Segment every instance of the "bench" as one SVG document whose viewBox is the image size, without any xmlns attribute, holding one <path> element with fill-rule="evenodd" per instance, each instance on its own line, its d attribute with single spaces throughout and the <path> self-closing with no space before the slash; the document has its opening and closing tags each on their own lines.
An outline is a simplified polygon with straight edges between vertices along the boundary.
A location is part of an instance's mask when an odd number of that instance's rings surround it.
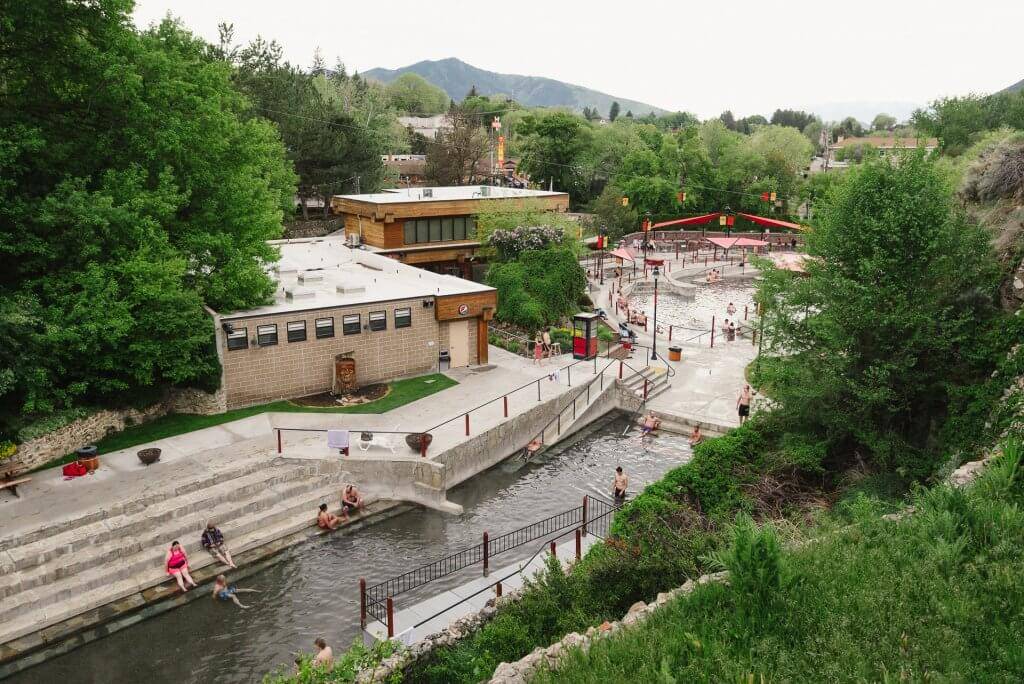
<svg viewBox="0 0 1024 684">
<path fill-rule="evenodd" d="M 22 484 L 24 484 L 32 480 L 31 476 L 22 478 L 9 480 L 0 480 L 0 489 L 9 488 L 16 497 L 21 498 L 17 491 L 17 487 Z"/>
</svg>

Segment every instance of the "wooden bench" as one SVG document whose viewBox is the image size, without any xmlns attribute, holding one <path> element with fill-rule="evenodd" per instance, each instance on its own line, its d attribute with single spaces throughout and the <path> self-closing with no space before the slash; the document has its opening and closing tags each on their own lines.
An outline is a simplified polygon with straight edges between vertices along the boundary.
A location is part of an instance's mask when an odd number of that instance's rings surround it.
<svg viewBox="0 0 1024 684">
<path fill-rule="evenodd" d="M 0 480 L 0 489 L 9 488 L 16 497 L 21 498 L 17 491 L 17 486 L 24 484 L 32 480 L 31 476 L 17 479 Z"/>
</svg>

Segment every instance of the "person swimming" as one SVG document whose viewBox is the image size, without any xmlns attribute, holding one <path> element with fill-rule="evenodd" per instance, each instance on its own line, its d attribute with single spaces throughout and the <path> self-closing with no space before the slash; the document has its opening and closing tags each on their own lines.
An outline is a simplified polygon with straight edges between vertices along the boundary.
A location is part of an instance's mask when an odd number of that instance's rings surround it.
<svg viewBox="0 0 1024 684">
<path fill-rule="evenodd" d="M 261 590 L 238 588 L 234 585 L 228 585 L 225 575 L 222 574 L 217 576 L 213 586 L 212 596 L 215 600 L 228 601 L 232 601 L 243 610 L 249 607 L 241 603 L 236 594 L 241 593 L 259 593 Z"/>
</svg>

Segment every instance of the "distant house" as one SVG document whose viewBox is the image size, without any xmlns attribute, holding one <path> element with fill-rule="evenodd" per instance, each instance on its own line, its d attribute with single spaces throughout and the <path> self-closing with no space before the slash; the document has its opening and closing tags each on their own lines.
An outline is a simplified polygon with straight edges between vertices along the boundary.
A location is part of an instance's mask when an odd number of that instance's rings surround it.
<svg viewBox="0 0 1024 684">
<path fill-rule="evenodd" d="M 412 129 L 414 133 L 418 133 L 431 140 L 435 139 L 439 130 L 449 127 L 446 114 L 440 114 L 430 117 L 424 117 L 404 116 L 398 117 L 398 121 L 403 127 Z"/>
<path fill-rule="evenodd" d="M 382 155 L 382 161 L 385 167 L 389 171 L 389 175 L 397 176 L 399 187 L 417 187 L 425 185 L 426 155 L 400 154 L 402 155 Z"/>
<path fill-rule="evenodd" d="M 913 150 L 921 148 L 928 152 L 935 150 L 939 144 L 936 138 L 918 138 L 887 136 L 869 136 L 865 137 L 841 137 L 829 146 L 833 154 L 839 149 L 850 148 L 860 145 L 868 145 L 878 150 L 881 155 L 892 154 L 900 150 Z"/>
</svg>

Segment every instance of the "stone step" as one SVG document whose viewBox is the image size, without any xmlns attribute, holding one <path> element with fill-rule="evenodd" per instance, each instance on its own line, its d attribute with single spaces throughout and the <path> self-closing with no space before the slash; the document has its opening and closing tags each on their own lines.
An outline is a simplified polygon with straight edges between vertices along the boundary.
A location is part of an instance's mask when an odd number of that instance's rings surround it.
<svg viewBox="0 0 1024 684">
<path fill-rule="evenodd" d="M 341 484 L 345 479 L 346 473 L 334 473 L 327 476 L 311 474 L 300 468 L 301 478 L 283 479 L 276 483 L 266 479 L 261 487 L 247 498 L 228 496 L 214 504 L 182 514 L 176 513 L 161 524 L 152 524 L 138 534 L 116 534 L 103 544 L 89 544 L 74 553 L 70 558 L 59 555 L 44 563 L 0 577 L 0 599 L 25 591 L 47 585 L 106 562 L 110 557 L 119 558 L 148 550 L 164 548 L 173 540 L 180 539 L 188 552 L 206 553 L 200 547 L 198 541 L 207 520 L 214 520 L 226 535 L 229 529 L 235 534 L 244 534 L 259 521 L 261 512 L 271 509 L 276 504 L 325 485 L 333 484 L 339 490 L 336 497 L 339 501 Z"/>
<path fill-rule="evenodd" d="M 0 602 L 0 643 L 135 592 L 173 579 L 167 575 L 164 566 L 164 547 L 160 546 L 139 551 L 128 556 L 118 557 L 107 554 L 90 568 L 41 587 L 20 592 Z M 333 510 L 340 508 L 340 491 L 342 476 L 339 472 L 336 482 L 313 487 L 306 493 L 283 499 L 257 516 L 250 516 L 224 524 L 222 528 L 234 554 L 314 525 L 316 509 L 320 502 L 329 501 Z M 183 541 L 193 569 L 212 564 L 212 558 L 200 548 L 197 539 Z"/>
<path fill-rule="evenodd" d="M 241 453 L 228 464 L 175 484 L 174 488 L 141 488 L 141 495 L 104 508 L 98 508 L 57 521 L 49 522 L 27 530 L 19 530 L 0 538 L 0 551 L 6 550 L 53 537 L 62 533 L 78 529 L 86 525 L 120 515 L 132 513 L 163 500 L 205 488 L 225 479 L 233 479 L 264 468 L 266 463 L 265 453 L 254 452 L 250 455 Z"/>
<path fill-rule="evenodd" d="M 165 498 L 160 497 L 151 504 L 131 513 L 100 520 L 60 534 L 8 550 L 7 555 L 11 563 L 0 562 L 0 578 L 15 571 L 23 571 L 98 544 L 104 544 L 140 534 L 176 517 L 205 509 L 219 502 L 241 500 L 261 491 L 271 484 L 309 477 L 316 472 L 315 466 L 302 467 L 293 465 L 271 466 L 265 459 L 257 469 L 245 468 L 242 476 L 226 479 L 227 473 L 209 483 L 207 487 Z"/>
</svg>

